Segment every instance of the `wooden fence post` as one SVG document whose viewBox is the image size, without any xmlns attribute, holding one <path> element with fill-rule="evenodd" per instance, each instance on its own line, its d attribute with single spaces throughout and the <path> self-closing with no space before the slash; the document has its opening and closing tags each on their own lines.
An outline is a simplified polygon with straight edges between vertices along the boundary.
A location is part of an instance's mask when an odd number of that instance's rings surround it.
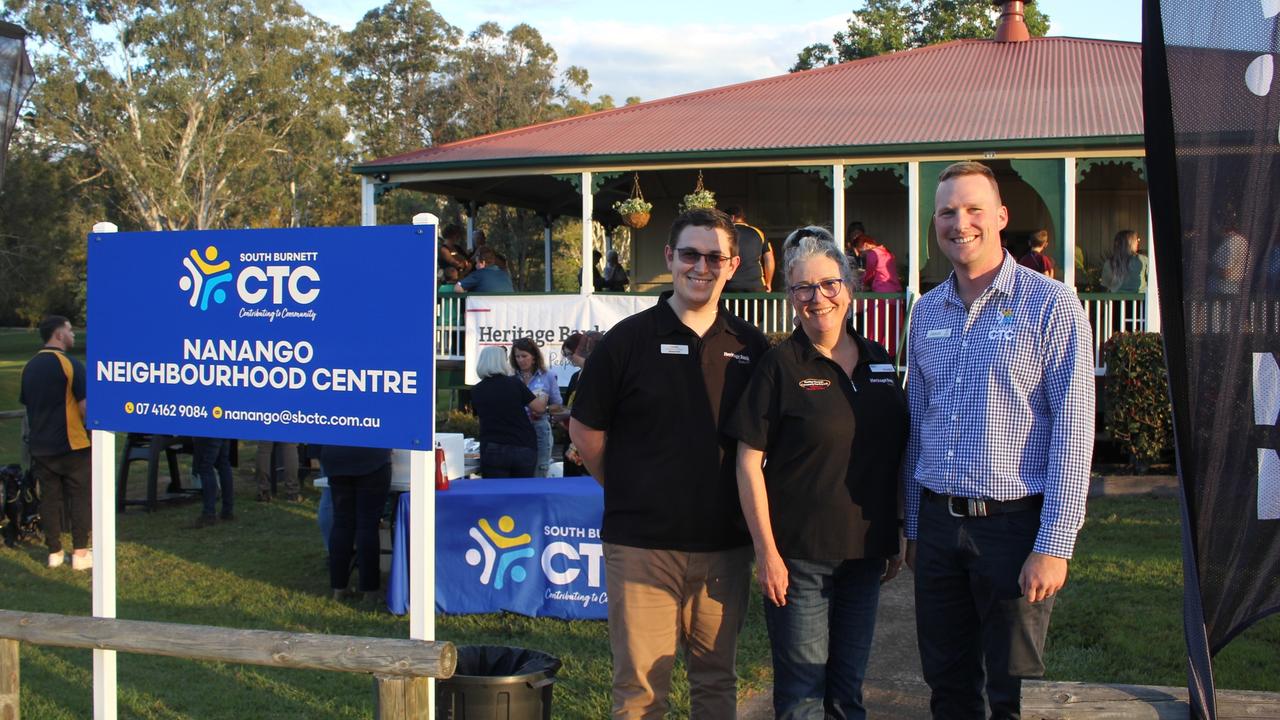
<svg viewBox="0 0 1280 720">
<path fill-rule="evenodd" d="M 19 720 L 20 716 L 19 703 L 20 687 L 19 642 L 15 640 L 0 638 L 0 720 Z"/>
<path fill-rule="evenodd" d="M 430 690 L 431 684 L 427 677 L 416 677 L 381 675 L 375 675 L 375 720 L 428 720 L 430 703 Z"/>
</svg>

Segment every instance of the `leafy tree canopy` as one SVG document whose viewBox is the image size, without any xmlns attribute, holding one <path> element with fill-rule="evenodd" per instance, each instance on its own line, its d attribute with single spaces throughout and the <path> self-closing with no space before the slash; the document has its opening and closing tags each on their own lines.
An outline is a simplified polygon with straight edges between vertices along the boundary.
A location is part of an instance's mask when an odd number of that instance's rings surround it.
<svg viewBox="0 0 1280 720">
<path fill-rule="evenodd" d="M 831 44 L 819 43 L 805 47 L 798 54 L 796 63 L 790 70 L 794 72 L 960 39 L 993 37 L 999 10 L 988 0 L 867 0 L 862 9 L 853 11 L 845 30 L 835 33 Z M 1038 10 L 1034 4 L 1027 4 L 1024 19 L 1033 38 L 1045 35 L 1049 28 L 1049 17 Z"/>
</svg>

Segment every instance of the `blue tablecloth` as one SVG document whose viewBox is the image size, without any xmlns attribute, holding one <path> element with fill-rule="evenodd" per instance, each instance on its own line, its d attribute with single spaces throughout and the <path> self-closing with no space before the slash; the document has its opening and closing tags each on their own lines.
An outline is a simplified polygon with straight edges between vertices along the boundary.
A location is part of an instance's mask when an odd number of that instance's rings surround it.
<svg viewBox="0 0 1280 720">
<path fill-rule="evenodd" d="M 468 480 L 453 483 L 450 490 L 436 493 L 436 610 L 447 614 L 470 614 L 508 611 L 530 616 L 545 616 L 569 619 L 603 619 L 607 618 L 603 549 L 599 534 L 603 503 L 601 487 L 590 477 Z M 388 606 L 392 613 L 403 614 L 408 610 L 409 493 L 403 494 L 397 507 L 392 563 L 388 592 Z"/>
</svg>

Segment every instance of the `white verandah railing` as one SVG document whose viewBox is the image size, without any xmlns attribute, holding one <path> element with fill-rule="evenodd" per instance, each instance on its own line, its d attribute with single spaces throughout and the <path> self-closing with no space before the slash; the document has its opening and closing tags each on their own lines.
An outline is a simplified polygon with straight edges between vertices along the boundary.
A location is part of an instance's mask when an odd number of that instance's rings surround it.
<svg viewBox="0 0 1280 720">
<path fill-rule="evenodd" d="M 1145 295 L 1141 293 L 1079 293 L 1080 298 L 1093 331 L 1092 343 L 1095 368 L 1102 369 L 1102 347 L 1115 332 L 1145 332 L 1147 324 Z M 908 301 L 905 294 L 872 293 L 856 293 L 853 310 L 855 324 L 865 335 L 882 343 L 896 358 L 899 366 L 906 366 L 904 338 L 908 316 Z M 725 294 L 724 299 L 729 310 L 767 334 L 792 332 L 793 314 L 784 293 L 748 293 L 744 294 Z M 465 295 L 439 294 L 436 306 L 436 360 L 464 360 L 463 332 Z"/>
</svg>

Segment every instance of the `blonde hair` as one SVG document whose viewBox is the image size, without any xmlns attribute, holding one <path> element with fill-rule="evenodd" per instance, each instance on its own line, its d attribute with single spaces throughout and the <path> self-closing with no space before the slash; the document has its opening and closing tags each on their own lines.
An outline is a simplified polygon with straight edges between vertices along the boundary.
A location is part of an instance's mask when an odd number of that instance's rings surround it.
<svg viewBox="0 0 1280 720">
<path fill-rule="evenodd" d="M 495 376 L 512 375 L 512 370 L 505 349 L 499 346 L 489 346 L 482 349 L 476 367 L 477 375 L 482 379 Z"/>
</svg>

